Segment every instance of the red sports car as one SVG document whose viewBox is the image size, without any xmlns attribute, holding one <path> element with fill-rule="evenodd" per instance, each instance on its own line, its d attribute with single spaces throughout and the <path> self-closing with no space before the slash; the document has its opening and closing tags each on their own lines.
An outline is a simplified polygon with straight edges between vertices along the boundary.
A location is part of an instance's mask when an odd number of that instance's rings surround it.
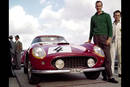
<svg viewBox="0 0 130 87">
<path fill-rule="evenodd" d="M 99 47 L 91 43 L 85 43 L 80 45 L 76 45 L 68 43 L 65 39 L 64 37 L 55 35 L 42 35 L 34 38 L 31 44 L 31 45 L 25 53 L 24 66 L 24 73 L 28 73 L 27 74 L 29 81 L 29 83 L 37 83 L 39 78 L 37 75 L 40 74 L 45 74 L 64 73 L 81 73 L 83 72 L 88 79 L 97 79 L 99 76 L 101 71 L 105 69 L 103 66 L 104 58 L 105 58 L 103 50 Z"/>
<path fill-rule="evenodd" d="M 26 53 L 26 50 L 22 50 L 21 55 L 21 66 L 24 66 L 24 59 L 26 55 L 25 51 Z"/>
</svg>

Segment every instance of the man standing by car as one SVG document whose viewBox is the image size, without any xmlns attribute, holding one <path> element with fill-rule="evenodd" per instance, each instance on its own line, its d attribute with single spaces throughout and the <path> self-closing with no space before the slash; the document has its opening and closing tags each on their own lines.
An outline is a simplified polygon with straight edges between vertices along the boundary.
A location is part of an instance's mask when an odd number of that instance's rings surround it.
<svg viewBox="0 0 130 87">
<path fill-rule="evenodd" d="M 21 56 L 22 48 L 22 44 L 19 40 L 19 36 L 17 34 L 15 37 L 16 42 L 15 40 L 15 59 L 14 57 L 16 65 L 16 69 L 21 69 Z"/>
<path fill-rule="evenodd" d="M 11 35 L 10 34 L 9 38 L 12 48 L 10 48 L 11 52 L 11 59 L 15 60 L 14 59 L 15 51 L 14 50 L 14 46 L 15 44 L 13 40 L 13 36 Z"/>
<path fill-rule="evenodd" d="M 13 35 L 9 36 L 9 39 L 12 47 L 11 50 L 12 58 L 14 54 L 14 45 L 13 36 L 11 36 Z"/>
<path fill-rule="evenodd" d="M 12 70 L 12 65 L 11 58 L 12 60 L 11 53 L 11 48 L 12 48 L 10 40 L 8 38 L 8 49 L 9 47 L 8 56 L 8 61 L 9 65 L 8 66 L 9 68 L 8 77 L 14 77 Z"/>
<path fill-rule="evenodd" d="M 114 83 L 118 83 L 118 81 L 117 81 L 113 78 L 112 77 L 111 62 L 110 47 L 110 45 L 112 37 L 112 24 L 110 15 L 106 13 L 103 10 L 102 12 L 103 3 L 101 1 L 97 1 L 96 4 L 96 9 L 97 11 L 95 15 L 93 17 L 92 15 L 90 29 L 90 33 L 88 43 L 89 41 L 90 43 L 93 36 L 94 43 L 103 49 L 103 50 L 105 54 L 105 58 L 104 65 L 105 69 L 102 73 L 103 77 L 103 80 Z"/>
<path fill-rule="evenodd" d="M 114 74 L 114 65 L 116 56 L 117 54 L 118 60 L 118 76 L 121 77 L 121 20 L 120 22 L 121 12 L 118 10 L 117 10 L 112 14 L 115 16 L 113 16 L 115 20 L 114 19 L 113 26 L 113 36 L 111 46 L 111 51 L 112 65 L 112 71 Z"/>
</svg>

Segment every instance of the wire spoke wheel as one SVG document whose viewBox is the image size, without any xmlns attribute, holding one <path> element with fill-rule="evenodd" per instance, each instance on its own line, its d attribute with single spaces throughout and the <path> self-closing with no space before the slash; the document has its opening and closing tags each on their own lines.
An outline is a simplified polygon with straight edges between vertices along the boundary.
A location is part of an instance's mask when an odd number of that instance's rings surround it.
<svg viewBox="0 0 130 87">
<path fill-rule="evenodd" d="M 28 63 L 28 78 L 31 78 L 32 76 L 32 74 L 31 69 L 32 69 L 30 61 Z"/>
<path fill-rule="evenodd" d="M 32 73 L 32 66 L 30 61 L 28 61 L 27 68 L 28 72 L 27 73 L 28 79 L 30 84 L 38 84 L 40 81 L 40 79 L 36 74 Z"/>
</svg>

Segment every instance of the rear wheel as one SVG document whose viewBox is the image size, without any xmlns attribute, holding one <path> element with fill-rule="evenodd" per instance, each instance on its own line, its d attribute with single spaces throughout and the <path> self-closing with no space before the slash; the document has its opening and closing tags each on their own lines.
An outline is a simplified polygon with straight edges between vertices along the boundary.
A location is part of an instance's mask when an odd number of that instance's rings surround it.
<svg viewBox="0 0 130 87">
<path fill-rule="evenodd" d="M 84 72 L 85 75 L 87 79 L 91 79 L 94 80 L 98 78 L 100 74 L 100 71 L 95 71 L 97 72 Z"/>
<path fill-rule="evenodd" d="M 28 79 L 30 84 L 38 84 L 40 81 L 40 79 L 37 75 L 37 74 L 32 73 L 32 68 L 31 63 L 32 62 L 28 61 L 27 66 L 27 73 Z"/>
</svg>

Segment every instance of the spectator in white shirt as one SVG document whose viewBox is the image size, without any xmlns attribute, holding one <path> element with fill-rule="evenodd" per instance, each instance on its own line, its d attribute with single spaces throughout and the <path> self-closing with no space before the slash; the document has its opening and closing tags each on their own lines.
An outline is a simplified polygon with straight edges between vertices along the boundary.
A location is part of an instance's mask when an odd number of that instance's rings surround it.
<svg viewBox="0 0 130 87">
<path fill-rule="evenodd" d="M 112 62 L 112 72 L 114 75 L 114 66 L 116 56 L 118 59 L 118 76 L 121 77 L 121 12 L 118 10 L 117 10 L 112 14 L 114 15 L 114 19 L 115 19 L 113 23 L 113 34 L 111 46 L 111 56 L 112 60 L 111 58 Z"/>
</svg>

